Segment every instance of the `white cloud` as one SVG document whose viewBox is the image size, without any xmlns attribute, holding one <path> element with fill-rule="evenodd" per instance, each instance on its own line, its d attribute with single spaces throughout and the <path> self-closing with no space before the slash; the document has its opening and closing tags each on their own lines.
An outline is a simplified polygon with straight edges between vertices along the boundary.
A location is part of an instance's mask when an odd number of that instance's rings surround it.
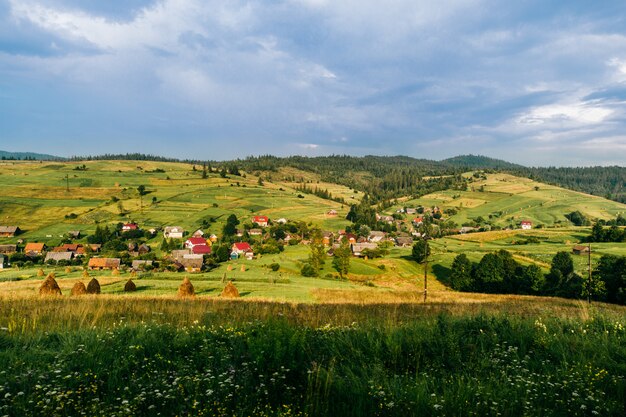
<svg viewBox="0 0 626 417">
<path fill-rule="evenodd" d="M 315 150 L 319 148 L 319 145 L 317 144 L 305 143 L 307 144 L 299 144 L 299 147 L 303 149 L 310 150 Z"/>
<path fill-rule="evenodd" d="M 613 110 L 604 107 L 594 106 L 588 103 L 573 103 L 571 104 L 555 104 L 535 107 L 528 112 L 520 116 L 518 120 L 520 124 L 532 125 L 552 123 L 567 123 L 571 122 L 579 124 L 595 124 L 604 122 L 613 114 Z"/>
</svg>

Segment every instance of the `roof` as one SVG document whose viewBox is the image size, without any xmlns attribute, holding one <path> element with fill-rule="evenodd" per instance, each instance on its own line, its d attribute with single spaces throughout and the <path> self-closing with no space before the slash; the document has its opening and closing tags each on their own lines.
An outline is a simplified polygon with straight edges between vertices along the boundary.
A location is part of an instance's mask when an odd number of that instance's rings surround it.
<svg viewBox="0 0 626 417">
<path fill-rule="evenodd" d="M 0 226 L 0 233 L 15 233 L 19 228 L 16 226 Z"/>
<path fill-rule="evenodd" d="M 532 222 L 530 221 L 525 220 L 527 221 L 521 221 L 521 224 L 532 224 Z"/>
<path fill-rule="evenodd" d="M 266 216 L 254 216 L 253 218 L 253 222 L 255 223 L 264 222 L 268 222 L 269 220 L 270 219 Z"/>
<path fill-rule="evenodd" d="M 371 231 L 370 234 L 370 236 L 380 236 L 384 237 L 385 236 L 385 232 L 381 231 Z"/>
<path fill-rule="evenodd" d="M 589 247 L 588 246 L 580 245 L 575 245 L 573 248 L 574 251 L 589 251 Z"/>
<path fill-rule="evenodd" d="M 401 245 L 412 244 L 413 242 L 413 238 L 409 237 L 397 237 L 396 240 L 397 243 Z"/>
<path fill-rule="evenodd" d="M 203 260 L 202 257 L 196 258 L 192 258 L 186 257 L 182 259 L 181 258 L 180 262 L 186 269 L 189 268 L 194 268 L 201 269 L 203 264 Z"/>
<path fill-rule="evenodd" d="M 207 240 L 201 237 L 191 237 L 185 241 L 185 244 L 190 244 L 194 246 L 199 245 L 207 245 Z"/>
<path fill-rule="evenodd" d="M 210 246 L 206 245 L 196 245 L 192 248 L 192 252 L 195 254 L 210 254 L 212 249 L 211 248 Z"/>
<path fill-rule="evenodd" d="M 352 251 L 353 253 L 357 253 L 361 252 L 366 249 L 370 250 L 374 250 L 378 248 L 377 244 L 373 243 L 370 243 L 365 242 L 361 243 L 357 243 L 352 245 Z"/>
<path fill-rule="evenodd" d="M 133 260 L 132 263 L 132 268 L 135 269 L 143 265 L 152 265 L 154 261 L 150 260 Z"/>
<path fill-rule="evenodd" d="M 43 243 L 36 243 L 32 242 L 34 243 L 27 243 L 25 247 L 24 252 L 41 252 L 44 250 L 45 244 Z"/>
<path fill-rule="evenodd" d="M 6 245 L 0 245 L 0 253 L 15 252 L 17 251 L 17 245 L 13 244 L 8 244 Z"/>
<path fill-rule="evenodd" d="M 134 230 L 138 229 L 138 225 L 135 223 L 125 223 L 122 228 L 125 229 L 129 229 Z"/>
<path fill-rule="evenodd" d="M 256 228 L 254 229 L 250 229 L 248 233 L 251 235 L 259 235 L 263 233 L 264 232 L 260 229 Z"/>
<path fill-rule="evenodd" d="M 251 246 L 246 242 L 237 242 L 239 243 L 234 243 L 233 245 L 237 251 L 246 251 L 251 250 Z"/>
<path fill-rule="evenodd" d="M 109 268 L 118 268 L 120 265 L 120 259 L 118 258 L 92 258 L 89 260 L 88 267 Z"/>
<path fill-rule="evenodd" d="M 45 261 L 52 260 L 58 261 L 63 260 L 71 260 L 73 256 L 73 252 L 48 252 L 45 258 Z"/>
<path fill-rule="evenodd" d="M 79 237 L 81 232 L 79 231 L 81 230 L 70 230 L 68 233 L 68 235 L 75 237 Z"/>
<path fill-rule="evenodd" d="M 167 233 L 183 233 L 184 231 L 184 229 L 182 227 L 178 226 L 167 226 L 164 228 L 164 232 Z"/>
</svg>

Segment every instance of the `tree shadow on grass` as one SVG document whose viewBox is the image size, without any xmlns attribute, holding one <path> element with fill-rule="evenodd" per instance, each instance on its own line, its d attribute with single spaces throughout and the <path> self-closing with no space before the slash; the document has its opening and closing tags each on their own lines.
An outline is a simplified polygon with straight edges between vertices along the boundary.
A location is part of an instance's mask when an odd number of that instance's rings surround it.
<svg viewBox="0 0 626 417">
<path fill-rule="evenodd" d="M 449 287 L 450 285 L 450 276 L 452 271 L 451 268 L 449 268 L 439 264 L 436 264 L 432 266 L 432 270 L 438 281 L 439 281 L 443 284 Z"/>
</svg>

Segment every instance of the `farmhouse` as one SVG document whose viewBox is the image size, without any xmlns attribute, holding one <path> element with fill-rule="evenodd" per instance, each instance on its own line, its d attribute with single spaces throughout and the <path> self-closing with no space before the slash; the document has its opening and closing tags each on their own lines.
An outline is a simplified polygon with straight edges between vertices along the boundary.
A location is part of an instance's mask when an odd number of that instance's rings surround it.
<svg viewBox="0 0 626 417">
<path fill-rule="evenodd" d="M 237 255 L 241 255 L 248 252 L 252 252 L 252 249 L 250 245 L 246 242 L 237 242 L 239 243 L 234 243 L 231 248 L 231 253 L 236 253 Z"/>
<path fill-rule="evenodd" d="M 27 243 L 25 247 L 24 251 L 28 256 L 28 254 L 33 255 L 39 255 L 43 253 L 45 249 L 45 244 L 43 243 L 38 243 L 32 242 L 34 243 Z"/>
<path fill-rule="evenodd" d="M 192 237 L 202 237 L 204 236 L 204 232 L 200 229 L 196 230 L 192 235 Z"/>
<path fill-rule="evenodd" d="M 132 269 L 136 271 L 140 270 L 144 270 L 146 266 L 151 266 L 153 265 L 153 261 L 149 260 L 133 260 L 132 263 Z"/>
<path fill-rule="evenodd" d="M 9 245 L 0 245 L 0 254 L 11 254 L 17 252 L 17 245 L 11 244 Z"/>
<path fill-rule="evenodd" d="M 185 271 L 190 272 L 199 272 L 202 270 L 203 262 L 203 255 L 198 255 L 190 254 L 192 255 L 187 255 L 183 257 L 183 259 L 179 262 L 184 266 Z"/>
<path fill-rule="evenodd" d="M 92 270 L 108 270 L 115 269 L 119 268 L 121 260 L 118 258 L 91 258 L 88 263 L 88 268 Z"/>
<path fill-rule="evenodd" d="M 262 231 L 261 229 L 250 229 L 248 233 L 249 233 L 250 236 L 261 236 L 263 232 Z"/>
<path fill-rule="evenodd" d="M 68 236 L 71 238 L 75 239 L 79 239 L 81 235 L 81 234 L 80 230 L 71 230 L 69 231 L 68 232 Z"/>
<path fill-rule="evenodd" d="M 123 225 L 121 230 L 124 232 L 133 230 L 137 230 L 139 229 L 137 223 L 127 223 Z"/>
<path fill-rule="evenodd" d="M 46 263 L 51 260 L 58 262 L 59 261 L 71 261 L 74 255 L 73 252 L 49 252 L 46 254 L 45 261 Z"/>
<path fill-rule="evenodd" d="M 375 250 L 378 248 L 377 244 L 373 243 L 364 242 L 362 243 L 356 243 L 351 245 L 352 254 L 357 257 L 365 256 L 361 253 L 365 250 Z"/>
<path fill-rule="evenodd" d="M 336 210 L 332 209 L 327 212 L 328 217 L 329 216 L 337 216 L 338 214 L 338 212 Z"/>
<path fill-rule="evenodd" d="M 396 246 L 403 247 L 409 247 L 413 245 L 413 238 L 411 237 L 397 237 L 396 240 Z"/>
<path fill-rule="evenodd" d="M 532 229 L 532 222 L 530 221 L 522 221 L 521 224 L 521 229 L 526 230 Z"/>
<path fill-rule="evenodd" d="M 207 241 L 207 240 L 201 237 L 193 237 L 188 239 L 187 239 L 184 244 L 184 248 L 192 249 L 196 246 L 202 245 L 205 246 L 210 246 L 210 245 Z"/>
<path fill-rule="evenodd" d="M 417 217 L 413 219 L 412 222 L 415 226 L 419 226 L 423 224 L 423 217 Z"/>
<path fill-rule="evenodd" d="M 269 218 L 266 216 L 254 216 L 252 219 L 252 223 L 254 224 L 255 222 L 258 226 L 263 227 L 267 227 L 269 223 Z"/>
<path fill-rule="evenodd" d="M 384 232 L 380 231 L 371 231 L 368 238 L 370 242 L 371 242 L 375 243 L 380 242 L 384 239 L 386 234 Z"/>
<path fill-rule="evenodd" d="M 164 237 L 168 239 L 172 238 L 175 239 L 181 239 L 183 238 L 184 230 L 182 227 L 178 226 L 166 226 L 164 229 Z"/>
<path fill-rule="evenodd" d="M 0 237 L 13 237 L 15 236 L 21 232 L 20 228 L 16 226 L 0 226 Z"/>
<path fill-rule="evenodd" d="M 572 248 L 572 252 L 577 255 L 581 255 L 588 254 L 590 250 L 589 246 L 579 245 L 577 245 Z"/>
</svg>

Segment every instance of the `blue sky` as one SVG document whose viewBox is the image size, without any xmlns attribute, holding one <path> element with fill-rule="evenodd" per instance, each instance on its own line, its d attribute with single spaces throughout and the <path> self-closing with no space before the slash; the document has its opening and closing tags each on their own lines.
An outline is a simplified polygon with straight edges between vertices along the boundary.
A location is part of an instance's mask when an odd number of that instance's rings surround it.
<svg viewBox="0 0 626 417">
<path fill-rule="evenodd" d="M 207 0 L 0 0 L 0 150 L 47 152 L 64 156 L 109 153 L 143 152 L 183 158 L 226 159 L 262 154 L 290 155 L 369 154 L 439 159 L 465 153 L 482 154 L 528 165 L 623 165 L 626 160 L 626 5 L 621 1 L 545 1 L 445 0 L 434 1 L 313 0 L 219 1 Z"/>
</svg>

